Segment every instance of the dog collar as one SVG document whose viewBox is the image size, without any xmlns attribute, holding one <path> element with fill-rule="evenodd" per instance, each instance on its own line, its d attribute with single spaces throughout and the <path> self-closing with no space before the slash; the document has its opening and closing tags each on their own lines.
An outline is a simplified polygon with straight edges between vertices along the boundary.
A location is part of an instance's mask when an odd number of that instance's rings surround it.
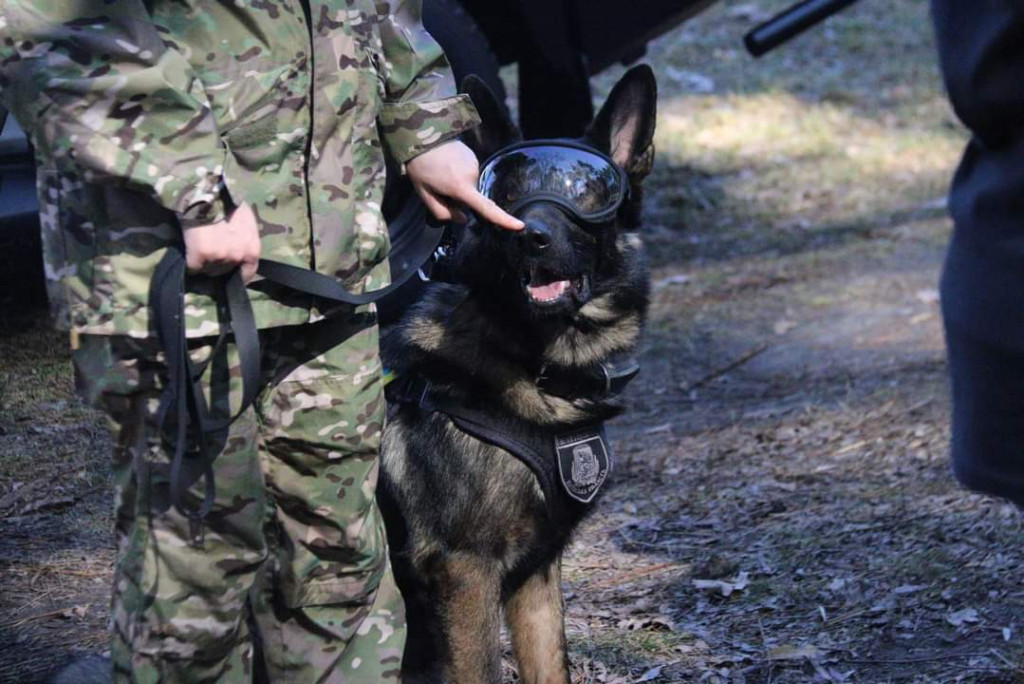
<svg viewBox="0 0 1024 684">
<path fill-rule="evenodd" d="M 584 398 L 599 400 L 621 394 L 632 380 L 640 373 L 640 367 L 634 356 L 621 356 L 593 365 L 583 372 L 578 368 L 570 368 L 554 364 L 544 364 L 536 376 L 536 386 L 546 393 L 569 400 Z"/>
</svg>

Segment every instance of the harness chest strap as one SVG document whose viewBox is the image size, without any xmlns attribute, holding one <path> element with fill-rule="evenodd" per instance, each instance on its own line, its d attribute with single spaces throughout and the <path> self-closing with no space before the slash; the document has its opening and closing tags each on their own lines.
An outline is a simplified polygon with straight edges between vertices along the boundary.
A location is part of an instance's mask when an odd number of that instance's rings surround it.
<svg viewBox="0 0 1024 684">
<path fill-rule="evenodd" d="M 388 385 L 388 399 L 394 402 L 417 405 L 421 410 L 444 414 L 462 431 L 510 453 L 529 467 L 536 476 L 544 494 L 549 513 L 554 517 L 562 516 L 567 509 L 593 503 L 614 464 L 603 423 L 577 426 L 567 430 L 553 431 L 537 428 L 518 420 L 471 408 L 463 403 L 442 396 L 433 389 L 430 382 L 417 374 L 408 374 Z"/>
</svg>

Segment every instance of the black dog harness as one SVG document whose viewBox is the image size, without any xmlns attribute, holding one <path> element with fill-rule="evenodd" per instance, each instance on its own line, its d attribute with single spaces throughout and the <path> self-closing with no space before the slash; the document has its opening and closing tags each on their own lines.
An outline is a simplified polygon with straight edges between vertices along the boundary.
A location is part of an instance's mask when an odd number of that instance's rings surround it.
<svg viewBox="0 0 1024 684">
<path fill-rule="evenodd" d="M 520 460 L 532 470 L 544 494 L 549 515 L 560 520 L 571 510 L 593 503 L 613 466 L 613 458 L 602 422 L 552 428 L 540 427 L 509 415 L 477 408 L 437 391 L 429 380 L 415 372 L 398 378 L 386 387 L 389 401 L 418 407 L 421 411 L 444 414 L 461 431 L 482 441 L 505 450 Z M 545 367 L 537 378 L 537 386 L 546 392 L 569 400 L 585 397 L 597 400 L 617 396 L 640 371 L 635 359 L 629 358 L 598 364 L 587 371 Z"/>
</svg>

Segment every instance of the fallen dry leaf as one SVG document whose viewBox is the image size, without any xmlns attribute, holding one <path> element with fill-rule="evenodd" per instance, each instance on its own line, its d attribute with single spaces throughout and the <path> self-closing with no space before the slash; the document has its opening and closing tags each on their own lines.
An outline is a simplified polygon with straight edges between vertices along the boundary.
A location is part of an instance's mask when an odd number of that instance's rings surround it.
<svg viewBox="0 0 1024 684">
<path fill-rule="evenodd" d="M 678 285 L 685 284 L 691 281 L 692 277 L 686 274 L 677 274 L 653 282 L 652 287 L 653 291 L 657 291 L 671 285 Z"/>
<path fill-rule="evenodd" d="M 61 617 L 72 619 L 74 618 L 81 619 L 85 618 L 89 611 L 90 606 L 87 604 L 79 604 L 61 612 Z"/>
<path fill-rule="evenodd" d="M 749 577 L 747 572 L 740 572 L 736 577 L 729 581 L 702 579 L 694 579 L 693 583 L 696 588 L 702 590 L 716 592 L 720 592 L 723 597 L 728 597 L 736 591 L 741 591 L 747 587 L 749 583 Z"/>
<path fill-rule="evenodd" d="M 767 660 L 799 660 L 803 659 L 814 660 L 821 659 L 827 654 L 813 645 L 796 646 L 787 644 L 769 650 L 766 656 Z"/>
<path fill-rule="evenodd" d="M 783 320 L 776 321 L 773 326 L 773 332 L 777 335 L 783 335 L 799 325 L 795 322 L 787 319 L 781 319 Z"/>
<path fill-rule="evenodd" d="M 953 613 L 947 614 L 945 618 L 948 623 L 956 627 L 958 627 L 966 623 L 975 623 L 979 621 L 978 613 L 976 609 L 972 608 L 966 608 Z"/>
<path fill-rule="evenodd" d="M 660 665 L 646 671 L 640 678 L 634 681 L 639 683 L 652 681 L 660 677 L 664 666 Z"/>
<path fill-rule="evenodd" d="M 655 631 L 675 631 L 674 623 L 670 618 L 664 615 L 655 615 L 651 616 L 643 616 L 626 618 L 618 621 L 617 626 L 620 630 L 629 631 L 638 631 L 642 630 Z"/>
</svg>

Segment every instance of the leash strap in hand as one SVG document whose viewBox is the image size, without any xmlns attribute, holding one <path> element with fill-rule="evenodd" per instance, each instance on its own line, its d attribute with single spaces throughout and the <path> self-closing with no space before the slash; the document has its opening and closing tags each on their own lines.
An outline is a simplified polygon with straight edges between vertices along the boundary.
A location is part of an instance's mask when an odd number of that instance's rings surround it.
<svg viewBox="0 0 1024 684">
<path fill-rule="evenodd" d="M 444 232 L 444 226 L 432 226 L 428 224 L 423 226 L 422 234 L 412 248 L 407 251 L 408 257 L 399 264 L 392 263 L 392 272 L 398 274 L 387 287 L 362 294 L 354 294 L 345 289 L 337 279 L 305 268 L 268 260 L 261 259 L 258 266 L 258 274 L 266 279 L 295 291 L 305 293 L 325 300 L 357 306 L 377 302 L 401 287 L 431 256 L 441 243 Z M 232 318 L 232 330 L 236 327 Z"/>
<path fill-rule="evenodd" d="M 165 352 L 168 377 L 158 410 L 157 427 L 163 431 L 172 417 L 174 433 L 170 475 L 171 504 L 190 522 L 190 536 L 193 544 L 202 544 L 202 522 L 212 509 L 215 497 L 215 478 L 213 468 L 216 452 L 210 445 L 211 439 L 226 432 L 231 423 L 255 400 L 259 383 L 259 341 L 253 313 L 238 269 L 222 280 L 242 371 L 243 393 L 241 407 L 236 415 L 217 420 L 212 419 L 201 382 L 202 368 L 197 368 L 191 359 L 185 334 L 184 309 L 186 267 L 184 255 L 179 248 L 170 248 L 153 273 L 152 309 L 159 339 Z M 198 509 L 192 510 L 184 504 L 184 493 L 189 486 L 182 481 L 186 458 L 195 459 L 205 486 L 204 498 Z M 219 351 L 225 338 L 223 334 L 211 353 L 211 357 Z M 189 452 L 189 429 L 195 449 Z"/>
<path fill-rule="evenodd" d="M 218 281 L 222 287 L 241 368 L 243 391 L 242 401 L 237 413 L 218 420 L 212 419 L 201 382 L 203 368 L 197 368 L 189 354 L 185 323 L 186 261 L 180 246 L 170 247 L 155 270 L 152 283 L 151 306 L 158 337 L 166 356 L 168 381 L 160 400 L 157 419 L 158 429 L 164 430 L 172 419 L 174 449 L 171 462 L 170 483 L 171 502 L 175 509 L 189 520 L 191 543 L 201 546 L 203 539 L 203 522 L 213 508 L 216 492 L 213 464 L 218 451 L 210 445 L 212 440 L 225 434 L 232 422 L 255 401 L 260 385 L 260 351 L 258 330 L 246 289 L 238 269 Z M 379 301 L 402 286 L 436 250 L 442 239 L 444 227 L 426 225 L 406 260 L 395 269 L 401 274 L 387 287 L 364 294 L 351 294 L 334 278 L 311 270 L 268 260 L 260 260 L 258 268 L 259 275 L 282 286 L 325 300 L 357 306 Z M 184 481 L 185 460 L 193 458 L 204 482 L 204 497 L 198 508 L 187 507 L 184 496 L 190 484 Z M 210 355 L 215 355 L 222 346 L 227 334 L 222 334 Z"/>
</svg>

